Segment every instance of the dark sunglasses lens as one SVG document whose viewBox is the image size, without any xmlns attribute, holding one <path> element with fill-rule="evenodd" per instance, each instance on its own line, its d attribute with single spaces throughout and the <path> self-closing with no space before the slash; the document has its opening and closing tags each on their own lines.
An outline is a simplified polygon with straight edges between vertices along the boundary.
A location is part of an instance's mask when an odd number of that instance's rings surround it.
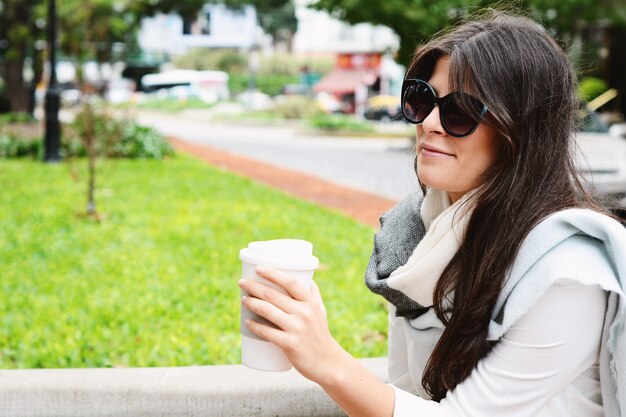
<svg viewBox="0 0 626 417">
<path fill-rule="evenodd" d="M 465 136 L 472 132 L 478 125 L 478 119 L 482 111 L 483 106 L 479 101 L 472 97 L 464 95 L 463 97 L 450 95 L 441 108 L 443 126 L 451 135 L 458 136 Z M 457 102 L 462 100 L 465 108 L 471 107 L 471 114 L 465 111 Z"/>
<path fill-rule="evenodd" d="M 421 123 L 428 115 L 434 107 L 434 96 L 428 86 L 422 83 L 416 83 L 408 86 L 405 91 L 403 97 L 403 112 L 406 118 L 413 123 Z"/>
</svg>

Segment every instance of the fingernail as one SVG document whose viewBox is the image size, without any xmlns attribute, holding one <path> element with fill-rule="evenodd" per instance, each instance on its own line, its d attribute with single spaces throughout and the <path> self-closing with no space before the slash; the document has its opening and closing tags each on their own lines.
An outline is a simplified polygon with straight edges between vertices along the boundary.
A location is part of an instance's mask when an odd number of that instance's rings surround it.
<svg viewBox="0 0 626 417">
<path fill-rule="evenodd" d="M 241 287 L 243 287 L 245 284 L 245 279 L 240 279 L 238 282 L 238 286 Z"/>
<path fill-rule="evenodd" d="M 252 322 L 248 319 L 245 320 L 245 324 L 248 328 L 249 327 L 251 323 Z"/>
<path fill-rule="evenodd" d="M 241 302 L 242 304 L 246 301 L 247 297 L 246 296 L 242 296 L 241 298 Z"/>
<path fill-rule="evenodd" d="M 260 265 L 256 266 L 255 271 L 260 274 L 263 274 L 266 270 L 267 269 L 263 266 Z"/>
</svg>

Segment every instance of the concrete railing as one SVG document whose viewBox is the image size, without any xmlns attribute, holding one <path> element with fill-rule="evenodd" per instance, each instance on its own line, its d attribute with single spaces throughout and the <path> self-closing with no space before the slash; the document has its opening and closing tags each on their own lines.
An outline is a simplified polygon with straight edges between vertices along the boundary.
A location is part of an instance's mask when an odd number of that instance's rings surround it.
<svg viewBox="0 0 626 417">
<path fill-rule="evenodd" d="M 295 371 L 276 373 L 255 371 L 240 365 L 160 368 L 34 369 L 0 371 L 0 417 L 102 417 L 106 416 L 125 417 L 191 416 L 230 417 L 324 417 L 345 416 L 318 385 L 307 380 Z M 386 358 L 360 359 L 368 369 L 382 380 L 386 382 Z"/>
</svg>

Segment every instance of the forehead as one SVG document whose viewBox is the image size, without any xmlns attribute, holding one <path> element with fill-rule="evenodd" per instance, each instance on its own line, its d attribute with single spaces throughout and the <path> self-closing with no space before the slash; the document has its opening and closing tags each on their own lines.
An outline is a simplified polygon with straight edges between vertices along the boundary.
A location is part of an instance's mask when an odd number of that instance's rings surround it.
<svg viewBox="0 0 626 417">
<path fill-rule="evenodd" d="M 442 56 L 437 59 L 435 66 L 431 75 L 428 81 L 430 85 L 434 88 L 438 96 L 446 96 L 449 92 L 449 84 L 450 60 L 449 56 Z"/>
</svg>

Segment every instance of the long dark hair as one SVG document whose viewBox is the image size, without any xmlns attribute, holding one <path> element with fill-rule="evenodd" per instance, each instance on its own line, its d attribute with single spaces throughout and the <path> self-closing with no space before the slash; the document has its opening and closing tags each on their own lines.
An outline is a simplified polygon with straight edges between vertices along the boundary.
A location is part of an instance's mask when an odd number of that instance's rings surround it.
<svg viewBox="0 0 626 417">
<path fill-rule="evenodd" d="M 570 207 L 587 207 L 604 211 L 586 191 L 577 171 L 572 154 L 572 142 L 578 106 L 575 74 L 569 58 L 540 25 L 525 17 L 495 12 L 488 16 L 465 23 L 429 42 L 418 50 L 407 71 L 407 78 L 429 79 L 438 59 L 444 55 L 450 58 L 449 91 L 465 91 L 480 99 L 490 109 L 483 121 L 495 129 L 501 142 L 501 152 L 495 164 L 486 171 L 481 179 L 482 185 L 473 201 L 473 210 L 462 244 L 437 283 L 434 293 L 434 310 L 446 326 L 426 366 L 421 384 L 437 402 L 470 374 L 477 364 L 491 349 L 492 343 L 486 340 L 491 314 L 507 273 L 514 261 L 521 243 L 533 227 L 551 213 Z"/>
</svg>

